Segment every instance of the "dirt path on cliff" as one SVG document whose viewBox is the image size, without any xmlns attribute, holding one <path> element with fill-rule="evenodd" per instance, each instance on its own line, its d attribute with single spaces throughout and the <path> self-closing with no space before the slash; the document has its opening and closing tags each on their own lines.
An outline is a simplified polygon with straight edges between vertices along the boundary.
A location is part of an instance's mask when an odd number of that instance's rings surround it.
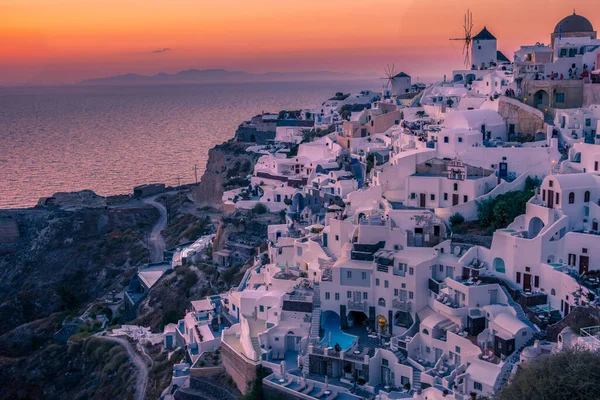
<svg viewBox="0 0 600 400">
<path fill-rule="evenodd" d="M 139 354 L 135 352 L 128 340 L 120 337 L 108 336 L 97 336 L 99 338 L 115 342 L 124 347 L 128 354 L 129 358 L 136 368 L 138 372 L 137 372 L 135 388 L 135 393 L 134 400 L 144 400 L 148 381 L 149 368 Z"/>
<path fill-rule="evenodd" d="M 164 205 L 156 201 L 157 195 L 143 199 L 143 202 L 154 207 L 159 211 L 160 215 L 159 219 L 152 229 L 149 240 L 150 262 L 153 263 L 161 262 L 165 259 L 163 253 L 166 247 L 164 239 L 161 234 L 161 231 L 166 228 L 167 222 L 167 211 Z"/>
</svg>

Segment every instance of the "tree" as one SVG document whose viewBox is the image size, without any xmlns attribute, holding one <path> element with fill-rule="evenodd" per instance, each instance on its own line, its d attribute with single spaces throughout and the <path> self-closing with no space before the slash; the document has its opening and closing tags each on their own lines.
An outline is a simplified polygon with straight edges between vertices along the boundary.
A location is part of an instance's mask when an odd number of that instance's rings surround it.
<svg viewBox="0 0 600 400">
<path fill-rule="evenodd" d="M 465 220 L 464 216 L 458 212 L 449 217 L 449 221 L 452 227 L 455 228 L 462 224 Z"/>
<path fill-rule="evenodd" d="M 498 400 L 527 400 L 596 399 L 600 399 L 600 369 L 593 367 L 600 364 L 600 354 L 588 351 L 566 351 L 553 355 L 547 356 L 535 362 L 526 365 L 520 369 L 513 381 L 506 386 L 498 395 Z"/>
</svg>

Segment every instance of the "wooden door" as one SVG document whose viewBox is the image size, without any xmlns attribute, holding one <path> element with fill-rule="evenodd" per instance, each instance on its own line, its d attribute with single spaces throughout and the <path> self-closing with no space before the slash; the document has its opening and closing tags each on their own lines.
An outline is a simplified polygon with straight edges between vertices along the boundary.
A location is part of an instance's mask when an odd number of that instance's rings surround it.
<svg viewBox="0 0 600 400">
<path fill-rule="evenodd" d="M 525 272 L 524 276 L 523 287 L 524 291 L 531 290 L 531 281 L 532 275 L 530 274 L 526 274 Z"/>
<path fill-rule="evenodd" d="M 422 193 L 420 195 L 420 207 L 425 207 L 426 205 L 426 194 Z"/>
<path fill-rule="evenodd" d="M 452 197 L 452 205 L 455 206 L 459 204 L 459 195 L 457 194 L 453 194 Z"/>
<path fill-rule="evenodd" d="M 580 275 L 583 274 L 587 274 L 589 269 L 589 256 L 584 256 L 582 254 L 579 258 L 579 271 Z"/>
<path fill-rule="evenodd" d="M 548 208 L 552 209 L 554 204 L 554 191 L 552 190 L 548 190 Z"/>
</svg>

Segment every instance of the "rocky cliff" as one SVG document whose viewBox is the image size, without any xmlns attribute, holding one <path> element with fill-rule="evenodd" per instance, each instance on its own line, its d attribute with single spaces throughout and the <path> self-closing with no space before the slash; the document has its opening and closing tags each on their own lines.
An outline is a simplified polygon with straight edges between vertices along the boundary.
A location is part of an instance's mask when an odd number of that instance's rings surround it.
<svg viewBox="0 0 600 400">
<path fill-rule="evenodd" d="M 221 199 L 224 191 L 239 187 L 245 186 L 249 184 L 249 177 L 252 173 L 255 164 L 258 159 L 258 154 L 245 152 L 249 144 L 240 143 L 230 140 L 209 150 L 209 157 L 205 171 L 200 181 L 199 185 L 192 189 L 192 197 L 195 203 L 200 207 L 209 206 L 221 209 L 222 205 Z"/>
</svg>

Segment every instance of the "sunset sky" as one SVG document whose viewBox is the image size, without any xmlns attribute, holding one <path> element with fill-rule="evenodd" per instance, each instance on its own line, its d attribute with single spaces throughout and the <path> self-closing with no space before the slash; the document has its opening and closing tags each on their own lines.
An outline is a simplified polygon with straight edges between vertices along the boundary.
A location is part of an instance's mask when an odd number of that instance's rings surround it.
<svg viewBox="0 0 600 400">
<path fill-rule="evenodd" d="M 382 73 L 386 64 L 395 63 L 397 69 L 422 77 L 439 76 L 462 65 L 461 44 L 447 39 L 462 35 L 462 18 L 468 7 L 472 10 L 476 34 L 485 24 L 498 39 L 500 48 L 509 58 L 521 44 L 548 43 L 550 33 L 560 19 L 576 10 L 600 29 L 600 8 L 597 0 L 558 1 L 554 0 L 359 0 L 218 0 L 0 0 L 0 84 L 35 83 L 72 83 L 83 79 L 133 72 L 145 74 L 177 71 L 190 68 L 222 68 L 252 72 L 329 70 L 333 71 Z"/>
</svg>

